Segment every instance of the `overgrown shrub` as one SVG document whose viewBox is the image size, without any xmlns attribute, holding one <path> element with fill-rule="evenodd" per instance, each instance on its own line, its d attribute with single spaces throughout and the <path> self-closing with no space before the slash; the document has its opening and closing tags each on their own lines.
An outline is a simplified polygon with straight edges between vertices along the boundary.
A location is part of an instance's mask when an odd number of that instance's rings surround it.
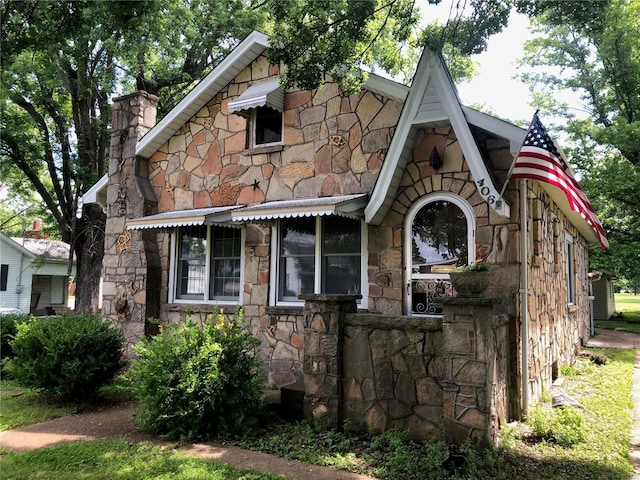
<svg viewBox="0 0 640 480">
<path fill-rule="evenodd" d="M 191 321 L 163 326 L 159 335 L 140 341 L 135 347 L 135 353 L 140 357 L 133 362 L 130 372 L 136 394 L 142 405 L 138 418 L 138 424 L 168 438 L 189 439 L 206 439 L 221 434 L 240 434 L 247 433 L 256 427 L 263 408 L 263 394 L 261 388 L 259 372 L 260 364 L 252 353 L 260 341 L 242 329 L 242 312 L 238 311 L 231 321 L 222 314 L 212 314 L 201 326 Z"/>
<path fill-rule="evenodd" d="M 533 428 L 535 434 L 540 437 L 566 447 L 582 442 L 586 439 L 584 418 L 578 410 L 570 407 L 563 407 L 550 409 L 536 406 L 531 408 L 529 414 L 528 422 Z"/>
<path fill-rule="evenodd" d="M 29 317 L 28 315 L 8 314 L 6 315 L 0 315 L 0 356 L 3 361 L 13 357 L 14 355 L 13 349 L 10 343 L 16 336 L 18 324 L 28 321 Z"/>
<path fill-rule="evenodd" d="M 59 395 L 65 400 L 83 401 L 94 397 L 100 388 L 111 382 L 124 366 L 122 351 L 124 342 L 122 332 L 95 315 L 66 314 L 59 317 L 37 318 L 25 323 L 18 324 L 15 339 L 9 342 L 15 355 L 7 364 L 6 368 L 14 377 L 22 385 L 40 390 L 48 394 Z"/>
</svg>

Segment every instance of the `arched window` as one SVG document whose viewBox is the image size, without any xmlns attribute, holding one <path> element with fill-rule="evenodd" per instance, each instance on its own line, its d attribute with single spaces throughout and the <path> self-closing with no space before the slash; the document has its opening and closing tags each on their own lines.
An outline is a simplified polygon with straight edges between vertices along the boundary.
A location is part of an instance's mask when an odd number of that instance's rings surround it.
<svg viewBox="0 0 640 480">
<path fill-rule="evenodd" d="M 416 203 L 408 213 L 405 227 L 406 237 L 406 269 L 408 273 L 407 304 L 407 311 L 412 314 L 425 315 L 441 315 L 441 310 L 436 298 L 452 295 L 448 272 L 456 265 L 475 262 L 475 243 L 473 210 L 461 197 L 443 193 L 428 196 Z"/>
</svg>

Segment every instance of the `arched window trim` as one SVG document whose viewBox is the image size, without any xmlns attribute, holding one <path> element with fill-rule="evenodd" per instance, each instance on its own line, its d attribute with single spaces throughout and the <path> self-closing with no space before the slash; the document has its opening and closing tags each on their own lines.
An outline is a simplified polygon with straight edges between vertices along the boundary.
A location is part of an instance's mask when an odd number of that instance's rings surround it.
<svg viewBox="0 0 640 480">
<path fill-rule="evenodd" d="M 405 218 L 404 233 L 405 256 L 404 260 L 406 281 L 406 289 L 405 298 L 406 312 L 410 314 L 412 309 L 411 304 L 411 286 L 413 278 L 439 278 L 448 279 L 449 275 L 445 273 L 440 273 L 436 274 L 430 273 L 412 275 L 412 227 L 416 216 L 421 209 L 428 204 L 439 201 L 445 201 L 450 202 L 459 207 L 465 216 L 467 222 L 468 246 L 468 254 L 467 263 L 474 263 L 476 259 L 475 231 L 476 225 L 473 209 L 469 203 L 459 196 L 451 193 L 442 192 L 427 195 L 419 199 L 409 210 Z"/>
</svg>

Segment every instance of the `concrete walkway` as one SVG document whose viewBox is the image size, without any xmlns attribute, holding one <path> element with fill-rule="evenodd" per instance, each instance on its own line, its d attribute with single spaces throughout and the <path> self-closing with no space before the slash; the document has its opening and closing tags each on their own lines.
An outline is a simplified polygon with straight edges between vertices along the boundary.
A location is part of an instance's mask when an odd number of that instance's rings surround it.
<svg viewBox="0 0 640 480">
<path fill-rule="evenodd" d="M 630 480 L 640 480 L 640 334 L 601 329 L 600 334 L 588 341 L 586 346 L 596 348 L 634 348 L 636 352 L 634 367 L 632 394 L 632 399 L 634 406 L 632 418 L 632 432 L 630 442 L 630 461 L 634 467 L 634 474 Z"/>
</svg>

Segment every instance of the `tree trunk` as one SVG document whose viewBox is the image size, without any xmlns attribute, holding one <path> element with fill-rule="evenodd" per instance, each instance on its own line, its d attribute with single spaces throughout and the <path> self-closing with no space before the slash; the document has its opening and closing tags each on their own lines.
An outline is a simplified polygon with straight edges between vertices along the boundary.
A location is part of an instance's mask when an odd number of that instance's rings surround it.
<svg viewBox="0 0 640 480">
<path fill-rule="evenodd" d="M 76 301 L 75 308 L 78 313 L 91 313 L 99 311 L 100 283 L 102 272 L 102 263 L 104 251 L 104 239 L 105 215 L 98 205 L 85 205 L 83 219 L 78 219 L 76 239 L 74 243 L 74 248 L 76 256 L 76 278 L 78 279 L 76 287 Z"/>
</svg>

